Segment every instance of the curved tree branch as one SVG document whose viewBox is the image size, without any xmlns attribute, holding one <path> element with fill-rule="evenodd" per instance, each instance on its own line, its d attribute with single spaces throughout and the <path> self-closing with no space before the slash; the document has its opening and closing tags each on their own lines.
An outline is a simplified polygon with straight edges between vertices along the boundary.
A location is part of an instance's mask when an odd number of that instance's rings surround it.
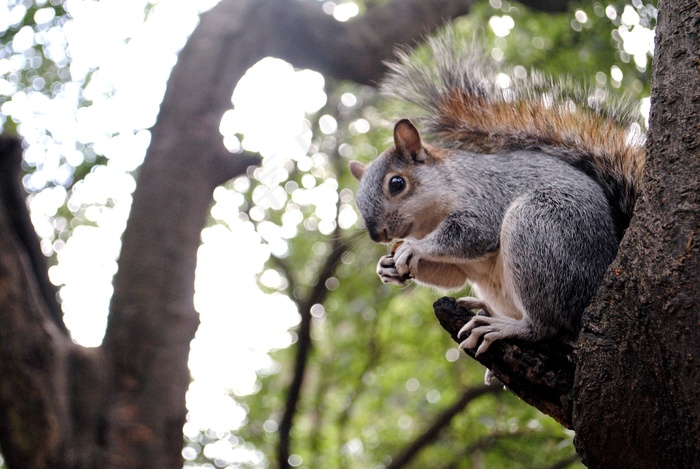
<svg viewBox="0 0 700 469">
<path fill-rule="evenodd" d="M 574 347 L 555 341 L 546 341 L 536 343 L 512 340 L 494 342 L 487 351 L 476 357 L 471 349 L 465 352 L 491 370 L 499 380 L 524 401 L 551 416 L 567 428 L 572 428 L 571 407 L 569 394 L 573 386 L 575 367 Z M 461 305 L 453 298 L 444 297 L 434 303 L 435 314 L 443 327 L 458 344 L 462 341 L 457 336 L 458 332 L 475 314 Z"/>
<path fill-rule="evenodd" d="M 508 440 L 519 439 L 538 436 L 537 430 L 521 429 L 514 431 L 498 431 L 486 435 L 469 444 L 465 449 L 458 454 L 454 455 L 451 462 L 441 467 L 441 469 L 453 469 L 459 467 L 461 462 L 478 452 L 484 452 L 489 450 L 499 443 Z M 564 457 L 552 465 L 545 468 L 537 465 L 537 469 L 563 469 L 574 462 L 580 460 L 575 452 L 572 454 Z"/>
<path fill-rule="evenodd" d="M 438 415 L 430 426 L 411 443 L 398 455 L 397 455 L 387 467 L 387 469 L 398 469 L 403 467 L 413 459 L 420 450 L 427 446 L 438 437 L 440 431 L 450 423 L 454 417 L 464 409 L 467 405 L 480 396 L 487 394 L 495 394 L 501 392 L 501 388 L 494 386 L 483 386 L 478 388 L 467 389 L 458 400 L 449 407 L 445 409 Z"/>
<path fill-rule="evenodd" d="M 328 293 L 325 283 L 328 278 L 332 277 L 339 262 L 347 247 L 341 242 L 339 226 L 337 224 L 333 234 L 333 243 L 329 254 L 320 270 L 317 281 L 308 296 L 297 304 L 301 318 L 298 330 L 298 337 L 293 379 L 290 384 L 285 405 L 283 416 L 280 422 L 278 431 L 280 438 L 278 449 L 278 464 L 280 468 L 289 467 L 290 445 L 291 430 L 301 392 L 301 388 L 305 377 L 309 354 L 312 348 L 311 329 L 312 318 L 311 307 L 324 301 Z"/>
<path fill-rule="evenodd" d="M 31 265 L 33 277 L 36 282 L 44 304 L 47 308 L 51 318 L 61 332 L 67 334 L 67 329 L 64 322 L 61 307 L 56 297 L 57 291 L 49 280 L 46 259 L 42 253 L 40 247 L 39 239 L 32 224 L 21 181 L 22 144 L 19 139 L 11 136 L 0 135 L 0 202 L 4 204 L 6 208 L 10 226 L 15 233 L 24 250 Z"/>
</svg>

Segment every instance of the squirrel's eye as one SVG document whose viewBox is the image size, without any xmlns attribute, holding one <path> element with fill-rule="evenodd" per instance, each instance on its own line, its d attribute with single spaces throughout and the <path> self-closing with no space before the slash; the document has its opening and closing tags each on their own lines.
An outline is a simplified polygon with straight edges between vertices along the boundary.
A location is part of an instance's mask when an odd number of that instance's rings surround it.
<svg viewBox="0 0 700 469">
<path fill-rule="evenodd" d="M 389 181 L 388 187 L 391 194 L 394 195 L 400 192 L 404 189 L 406 184 L 404 178 L 397 176 L 392 176 Z"/>
</svg>

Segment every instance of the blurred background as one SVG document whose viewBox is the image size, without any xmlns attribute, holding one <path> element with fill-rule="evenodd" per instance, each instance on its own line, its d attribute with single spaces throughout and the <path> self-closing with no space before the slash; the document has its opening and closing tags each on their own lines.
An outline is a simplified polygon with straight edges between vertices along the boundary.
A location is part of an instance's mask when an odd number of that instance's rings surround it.
<svg viewBox="0 0 700 469">
<path fill-rule="evenodd" d="M 217 188 L 198 254 L 195 305 L 202 321 L 192 346 L 189 364 L 193 380 L 187 396 L 188 416 L 184 429 L 185 467 L 268 467 L 274 462 L 280 422 L 293 370 L 301 308 L 310 309 L 312 349 L 293 431 L 291 466 L 313 468 L 370 468 L 387 466 L 422 436 L 433 439 L 410 459 L 411 467 L 579 468 L 570 432 L 507 392 L 496 389 L 464 403 L 467 393 L 482 386 L 484 368 L 461 352 L 433 318 L 432 303 L 440 294 L 425 288 L 383 286 L 374 273 L 375 263 L 387 248 L 373 244 L 364 233 L 353 200 L 356 184 L 346 169 L 350 158 L 368 162 L 388 146 L 393 121 L 411 111 L 381 96 L 372 87 L 337 81 L 311 70 L 299 70 L 276 58 L 266 58 L 251 68 L 237 86 L 219 129 L 229 151 L 262 155 L 262 165 Z M 170 72 L 201 14 L 217 1 L 67 0 L 0 0 L 0 123 L 3 133 L 20 135 L 24 143 L 23 181 L 34 225 L 48 261 L 51 282 L 59 288 L 65 321 L 76 344 L 98 347 L 104 334 L 118 255 L 139 168 L 146 153 Z M 532 66 L 552 74 L 566 74 L 590 86 L 625 90 L 648 115 L 650 66 L 656 9 L 646 1 L 581 2 L 564 14 L 536 13 L 513 1 L 478 1 L 454 26 L 468 38 L 476 33 L 493 59 L 526 73 Z M 326 13 L 342 23 L 364 13 L 371 1 L 321 2 Z M 436 428 L 441 412 L 452 409 L 448 419 Z"/>
</svg>

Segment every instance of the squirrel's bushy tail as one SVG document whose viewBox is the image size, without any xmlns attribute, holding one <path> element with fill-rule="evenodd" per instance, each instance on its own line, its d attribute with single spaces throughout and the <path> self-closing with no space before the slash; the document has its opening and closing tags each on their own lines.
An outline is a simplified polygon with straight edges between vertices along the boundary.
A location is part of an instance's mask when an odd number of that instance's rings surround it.
<svg viewBox="0 0 700 469">
<path fill-rule="evenodd" d="M 427 40 L 431 55 L 427 61 L 422 61 L 409 51 L 398 52 L 398 61 L 388 64 L 390 71 L 382 86 L 383 93 L 419 105 L 427 114 L 418 118 L 420 125 L 440 140 L 439 145 L 480 153 L 491 153 L 516 149 L 539 149 L 564 159 L 596 179 L 605 190 L 619 225 L 623 230 L 629 224 L 641 179 L 645 155 L 643 124 L 636 105 L 631 99 L 611 96 L 603 90 L 578 86 L 569 79 L 554 79 L 536 71 L 519 75 L 503 73 L 484 51 L 473 44 L 460 43 L 449 29 L 444 33 Z"/>
</svg>

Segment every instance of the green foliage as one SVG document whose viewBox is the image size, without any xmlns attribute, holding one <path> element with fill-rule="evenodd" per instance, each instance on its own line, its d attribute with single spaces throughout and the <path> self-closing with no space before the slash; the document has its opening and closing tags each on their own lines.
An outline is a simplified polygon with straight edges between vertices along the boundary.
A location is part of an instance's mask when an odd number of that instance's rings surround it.
<svg viewBox="0 0 700 469">
<path fill-rule="evenodd" d="M 70 60 L 61 44 L 57 44 L 63 38 L 62 27 L 69 18 L 60 0 L 50 1 L 13 0 L 6 3 L 7 10 L 1 14 L 8 16 L 6 22 L 0 22 L 0 88 L 0 109 L 15 93 L 22 92 L 28 95 L 38 92 L 50 96 L 56 96 L 60 91 L 63 82 L 69 78 L 70 74 L 68 67 Z M 7 120 L 5 112 L 0 112 L 0 127 L 12 132 L 16 131 L 17 122 Z"/>
<path fill-rule="evenodd" d="M 554 75 L 568 74 L 578 81 L 599 86 L 610 86 L 623 89 L 640 97 L 649 96 L 651 50 L 644 49 L 653 34 L 656 14 L 655 4 L 636 0 L 630 4 L 625 1 L 598 2 L 582 1 L 571 8 L 569 12 L 560 14 L 541 14 L 514 2 L 492 0 L 479 3 L 468 16 L 456 22 L 458 28 L 469 35 L 481 30 L 485 33 L 487 50 L 491 50 L 494 58 L 513 66 L 521 65 L 527 69 L 533 67 Z M 499 36 L 498 31 L 510 31 L 504 36 Z M 640 47 L 632 50 L 632 44 Z M 630 49 L 638 54 L 631 54 Z"/>
</svg>

